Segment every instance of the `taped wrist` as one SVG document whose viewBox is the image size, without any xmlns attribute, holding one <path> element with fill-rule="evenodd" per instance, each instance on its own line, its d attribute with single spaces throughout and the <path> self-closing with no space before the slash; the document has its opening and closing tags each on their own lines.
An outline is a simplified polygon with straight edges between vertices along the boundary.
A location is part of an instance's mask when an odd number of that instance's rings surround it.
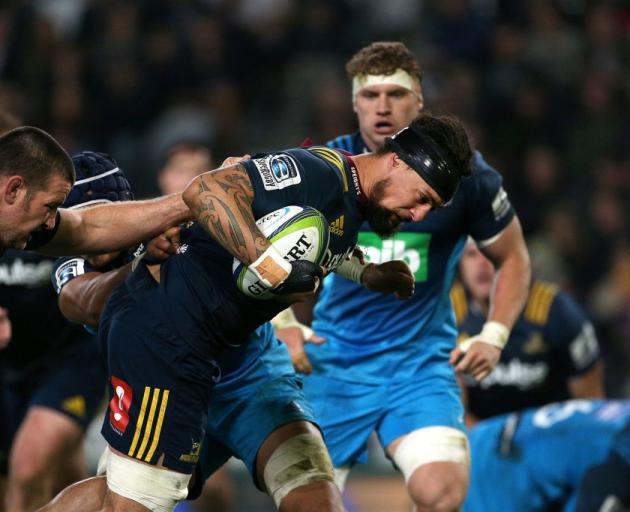
<svg viewBox="0 0 630 512">
<path fill-rule="evenodd" d="M 285 260 L 280 253 L 273 246 L 269 246 L 252 264 L 249 265 L 249 269 L 253 272 L 263 285 L 270 289 L 276 288 L 280 284 L 285 281 L 291 272 L 292 267 L 291 263 Z"/>
<path fill-rule="evenodd" d="M 362 284 L 362 276 L 369 263 L 363 263 L 355 256 L 351 256 L 350 259 L 345 260 L 334 270 L 337 274 L 359 284 Z"/>
<path fill-rule="evenodd" d="M 291 307 L 289 307 L 281 312 L 272 319 L 271 322 L 274 329 L 282 329 L 296 327 L 300 329 L 305 340 L 309 339 L 313 334 L 313 330 L 298 321 Z"/>
<path fill-rule="evenodd" d="M 502 350 L 508 341 L 510 332 L 508 328 L 500 322 L 494 321 L 489 321 L 484 324 L 481 332 L 477 335 L 467 339 L 460 344 L 459 348 L 465 353 L 473 343 L 481 342 L 489 344 Z"/>
</svg>

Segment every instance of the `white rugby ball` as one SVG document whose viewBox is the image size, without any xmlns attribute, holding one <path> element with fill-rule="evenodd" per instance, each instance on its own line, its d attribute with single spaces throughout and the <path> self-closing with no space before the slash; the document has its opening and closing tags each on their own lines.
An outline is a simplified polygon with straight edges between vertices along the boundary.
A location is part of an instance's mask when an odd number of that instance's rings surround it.
<svg viewBox="0 0 630 512">
<path fill-rule="evenodd" d="M 322 261 L 328 248 L 329 236 L 329 225 L 322 213 L 312 207 L 287 206 L 270 213 L 256 221 L 257 226 L 270 241 L 275 249 L 288 261 L 305 260 L 318 264 Z M 267 290 L 252 271 L 235 257 L 233 264 L 233 274 L 236 280 L 237 288 L 246 295 L 253 298 L 266 300 L 273 298 L 273 293 Z"/>
</svg>

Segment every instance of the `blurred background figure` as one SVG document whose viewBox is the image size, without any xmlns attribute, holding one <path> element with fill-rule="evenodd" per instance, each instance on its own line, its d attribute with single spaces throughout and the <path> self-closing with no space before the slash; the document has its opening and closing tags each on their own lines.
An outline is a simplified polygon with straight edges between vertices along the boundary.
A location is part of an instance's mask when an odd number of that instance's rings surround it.
<svg viewBox="0 0 630 512">
<path fill-rule="evenodd" d="M 214 169 L 212 155 L 209 149 L 201 144 L 190 142 L 182 142 L 171 146 L 167 151 L 164 163 L 158 172 L 158 185 L 161 193 L 167 195 L 176 192 L 180 192 L 184 189 L 191 179 L 203 172 Z"/>
<path fill-rule="evenodd" d="M 468 424 L 473 424 L 480 419 L 570 398 L 604 398 L 603 371 L 599 346 L 593 326 L 573 299 L 554 284 L 534 279 L 525 307 L 510 334 L 509 341 L 501 353 L 499 363 L 485 380 L 478 382 L 466 376 L 462 377 Z M 486 318 L 495 271 L 491 263 L 470 239 L 464 250 L 460 263 L 461 283 L 456 284 L 451 291 L 460 340 L 464 340 L 479 330 Z"/>
<path fill-rule="evenodd" d="M 630 401 L 572 400 L 482 420 L 469 433 L 471 448 L 471 485 L 463 508 L 464 512 L 524 512 L 561 510 L 569 512 L 626 512 L 630 506 L 630 449 Z"/>
</svg>

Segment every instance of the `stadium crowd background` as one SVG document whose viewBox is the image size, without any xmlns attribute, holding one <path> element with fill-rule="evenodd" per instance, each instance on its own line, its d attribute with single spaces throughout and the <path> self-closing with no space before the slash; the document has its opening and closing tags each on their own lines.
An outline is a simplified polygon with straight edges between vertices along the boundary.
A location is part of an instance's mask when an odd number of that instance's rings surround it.
<svg viewBox="0 0 630 512">
<path fill-rule="evenodd" d="M 607 396 L 630 398 L 630 141 L 630 4 L 624 1 L 538 0 L 515 2 L 508 0 L 177 0 L 45 0 L 19 1 L 3 0 L 0 5 L 0 110 L 51 132 L 71 153 L 88 148 L 110 152 L 125 169 L 139 197 L 157 195 L 156 173 L 170 144 L 183 140 L 203 142 L 213 149 L 216 162 L 229 155 L 299 145 L 306 136 L 319 143 L 355 129 L 349 87 L 343 64 L 354 51 L 373 40 L 402 40 L 415 52 L 423 66 L 425 102 L 433 113 L 451 113 L 463 118 L 487 160 L 504 175 L 507 189 L 519 215 L 528 241 L 535 275 L 561 283 L 586 308 L 595 323 L 606 366 Z"/>
</svg>

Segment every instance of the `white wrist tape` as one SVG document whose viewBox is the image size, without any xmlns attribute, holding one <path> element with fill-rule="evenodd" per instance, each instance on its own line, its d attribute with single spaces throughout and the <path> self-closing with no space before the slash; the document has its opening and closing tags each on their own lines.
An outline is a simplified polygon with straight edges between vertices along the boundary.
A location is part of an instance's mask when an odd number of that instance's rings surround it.
<svg viewBox="0 0 630 512">
<path fill-rule="evenodd" d="M 271 322 L 274 329 L 281 329 L 295 327 L 300 329 L 305 340 L 309 339 L 314 333 L 312 329 L 298 321 L 291 307 L 289 307 L 281 312 L 272 319 Z"/>
<path fill-rule="evenodd" d="M 256 276 L 260 280 L 262 284 L 268 288 L 275 288 L 287 278 L 291 271 L 292 267 L 290 262 L 286 261 L 278 251 L 271 245 L 252 263 L 248 267 Z"/>
<path fill-rule="evenodd" d="M 484 324 L 481 332 L 477 335 L 467 339 L 459 345 L 460 350 L 465 353 L 470 347 L 474 343 L 482 342 L 496 347 L 502 350 L 506 344 L 508 340 L 510 332 L 506 326 L 499 322 L 493 321 L 489 321 Z"/>
<path fill-rule="evenodd" d="M 367 263 L 363 264 L 356 256 L 351 256 L 351 258 L 343 261 L 335 270 L 335 272 L 343 277 L 359 284 L 363 284 L 361 280 L 363 273 L 369 264 Z"/>
</svg>

